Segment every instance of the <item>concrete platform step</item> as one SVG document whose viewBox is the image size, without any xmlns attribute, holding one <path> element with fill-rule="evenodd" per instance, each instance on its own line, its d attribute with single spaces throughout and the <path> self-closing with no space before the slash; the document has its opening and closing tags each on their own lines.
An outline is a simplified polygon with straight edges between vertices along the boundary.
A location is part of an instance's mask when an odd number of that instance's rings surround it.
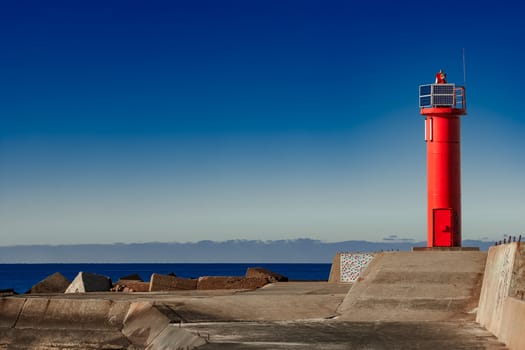
<svg viewBox="0 0 525 350">
<path fill-rule="evenodd" d="M 351 288 L 338 309 L 341 319 L 349 321 L 433 321 L 457 319 L 474 320 L 472 310 L 476 308 L 479 296 L 486 257 L 486 252 L 466 251 L 425 251 L 421 252 L 391 252 L 378 254 L 363 272 L 360 279 Z"/>
</svg>

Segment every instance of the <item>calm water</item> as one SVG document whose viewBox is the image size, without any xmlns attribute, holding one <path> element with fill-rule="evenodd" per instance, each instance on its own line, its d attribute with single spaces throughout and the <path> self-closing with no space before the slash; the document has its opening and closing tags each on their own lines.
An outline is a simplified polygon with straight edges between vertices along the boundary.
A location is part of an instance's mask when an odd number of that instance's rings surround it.
<svg viewBox="0 0 525 350">
<path fill-rule="evenodd" d="M 123 276 L 135 273 L 139 274 L 143 280 L 148 281 L 152 273 L 166 274 L 172 272 L 180 277 L 195 278 L 202 276 L 243 276 L 247 268 L 256 266 L 263 267 L 286 276 L 291 280 L 328 280 L 331 264 L 278 264 L 274 263 L 262 264 L 234 264 L 218 263 L 212 264 L 204 263 L 200 264 L 192 263 L 190 264 L 0 264 L 0 289 L 12 288 L 19 293 L 25 292 L 38 282 L 53 273 L 59 272 L 71 280 L 81 271 L 96 273 L 109 276 L 114 282 Z"/>
</svg>

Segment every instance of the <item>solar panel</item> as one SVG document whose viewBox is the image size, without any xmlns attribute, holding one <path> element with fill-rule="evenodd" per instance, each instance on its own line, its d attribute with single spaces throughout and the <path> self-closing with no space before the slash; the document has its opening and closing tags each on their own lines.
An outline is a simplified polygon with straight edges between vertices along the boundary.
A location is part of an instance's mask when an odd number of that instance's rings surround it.
<svg viewBox="0 0 525 350">
<path fill-rule="evenodd" d="M 421 85 L 419 88 L 419 102 L 420 108 L 431 107 L 451 107 L 455 105 L 455 84 L 428 84 L 426 85 Z"/>
<path fill-rule="evenodd" d="M 430 95 L 431 93 L 431 85 L 423 85 L 421 86 L 420 87 L 420 96 L 425 95 Z"/>
<path fill-rule="evenodd" d="M 444 94 L 453 95 L 454 93 L 454 84 L 435 84 L 433 85 L 432 86 L 433 94 Z"/>
<path fill-rule="evenodd" d="M 431 96 L 424 96 L 420 97 L 420 107 L 426 107 L 431 105 Z"/>
<path fill-rule="evenodd" d="M 436 106 L 452 106 L 454 103 L 454 96 L 444 95 L 433 95 L 431 105 Z"/>
</svg>

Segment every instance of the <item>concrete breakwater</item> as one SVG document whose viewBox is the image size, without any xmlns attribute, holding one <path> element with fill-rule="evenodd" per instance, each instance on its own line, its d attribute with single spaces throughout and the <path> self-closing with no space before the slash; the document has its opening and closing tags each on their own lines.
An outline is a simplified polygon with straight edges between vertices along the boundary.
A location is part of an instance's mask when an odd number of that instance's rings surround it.
<svg viewBox="0 0 525 350">
<path fill-rule="evenodd" d="M 523 248 L 514 243 L 492 248 L 489 252 L 392 252 L 376 254 L 354 283 L 302 282 L 272 283 L 256 290 L 196 290 L 138 293 L 81 293 L 7 297 L 0 299 L 0 349 L 204 349 L 390 349 L 460 349 L 524 350 L 520 338 L 524 326 L 521 293 L 523 289 Z M 476 323 L 476 308 L 478 321 L 493 334 Z"/>
<path fill-rule="evenodd" d="M 130 350 L 147 349 L 189 349 L 213 343 L 212 330 L 194 329 L 195 325 L 218 325 L 228 321 L 237 324 L 245 322 L 287 322 L 293 320 L 333 318 L 333 312 L 347 293 L 349 286 L 316 282 L 311 283 L 287 282 L 272 284 L 256 291 L 222 290 L 200 290 L 169 292 L 127 293 L 88 293 L 15 296 L 0 299 L 0 349 L 126 349 Z"/>
<path fill-rule="evenodd" d="M 178 277 L 174 273 L 164 274 L 153 272 L 148 280 L 144 281 L 141 276 L 136 273 L 122 275 L 113 283 L 110 277 L 103 274 L 80 271 L 72 281 L 59 272 L 53 273 L 31 287 L 23 294 L 64 293 L 79 293 L 108 291 L 117 292 L 147 292 L 189 290 L 224 289 L 254 289 L 259 288 L 269 283 L 287 281 L 288 277 L 261 267 L 248 267 L 243 276 L 204 276 L 197 278 L 186 278 Z M 0 290 L 0 297 L 17 294 L 14 289 Z"/>
</svg>

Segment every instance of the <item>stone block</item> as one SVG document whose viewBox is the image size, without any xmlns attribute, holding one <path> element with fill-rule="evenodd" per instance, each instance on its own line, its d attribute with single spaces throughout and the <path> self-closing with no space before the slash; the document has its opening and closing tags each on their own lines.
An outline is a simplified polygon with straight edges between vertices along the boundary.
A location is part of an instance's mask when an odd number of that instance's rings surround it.
<svg viewBox="0 0 525 350">
<path fill-rule="evenodd" d="M 244 278 L 242 282 L 242 288 L 245 289 L 257 289 L 262 287 L 269 283 L 270 283 L 268 279 L 259 277 L 260 278 L 255 277 L 253 278 Z"/>
<path fill-rule="evenodd" d="M 33 286 L 28 292 L 29 294 L 48 293 L 64 293 L 68 287 L 72 282 L 69 280 L 59 272 L 55 272 L 55 273 L 47 277 Z"/>
<path fill-rule="evenodd" d="M 119 280 L 119 281 L 114 288 L 118 286 L 122 291 L 127 292 L 149 292 L 150 287 L 150 283 L 148 282 L 137 281 L 127 280 Z"/>
<path fill-rule="evenodd" d="M 64 293 L 81 293 L 90 292 L 109 291 L 112 286 L 111 279 L 108 277 L 102 275 L 84 272 L 79 272 L 79 273 L 68 287 Z"/>
<path fill-rule="evenodd" d="M 193 290 L 197 288 L 197 280 L 193 279 L 188 279 L 171 276 L 167 275 L 163 275 L 154 273 L 151 277 L 149 288 L 149 292 L 158 291 L 164 291 L 187 290 Z"/>
<path fill-rule="evenodd" d="M 253 267 L 247 269 L 245 277 L 248 278 L 267 278 L 269 282 L 273 283 L 278 282 L 284 282 L 288 281 L 288 278 L 280 274 L 273 272 L 261 267 Z"/>
<path fill-rule="evenodd" d="M 256 289 L 262 287 L 270 282 L 265 278 L 247 278 L 241 277 L 219 276 L 205 276 L 198 279 L 197 289 L 204 290 L 234 289 Z"/>
<path fill-rule="evenodd" d="M 230 289 L 243 289 L 243 282 L 244 278 L 242 277 L 215 276 L 203 276 L 198 279 L 197 289 L 202 290 Z"/>
</svg>

